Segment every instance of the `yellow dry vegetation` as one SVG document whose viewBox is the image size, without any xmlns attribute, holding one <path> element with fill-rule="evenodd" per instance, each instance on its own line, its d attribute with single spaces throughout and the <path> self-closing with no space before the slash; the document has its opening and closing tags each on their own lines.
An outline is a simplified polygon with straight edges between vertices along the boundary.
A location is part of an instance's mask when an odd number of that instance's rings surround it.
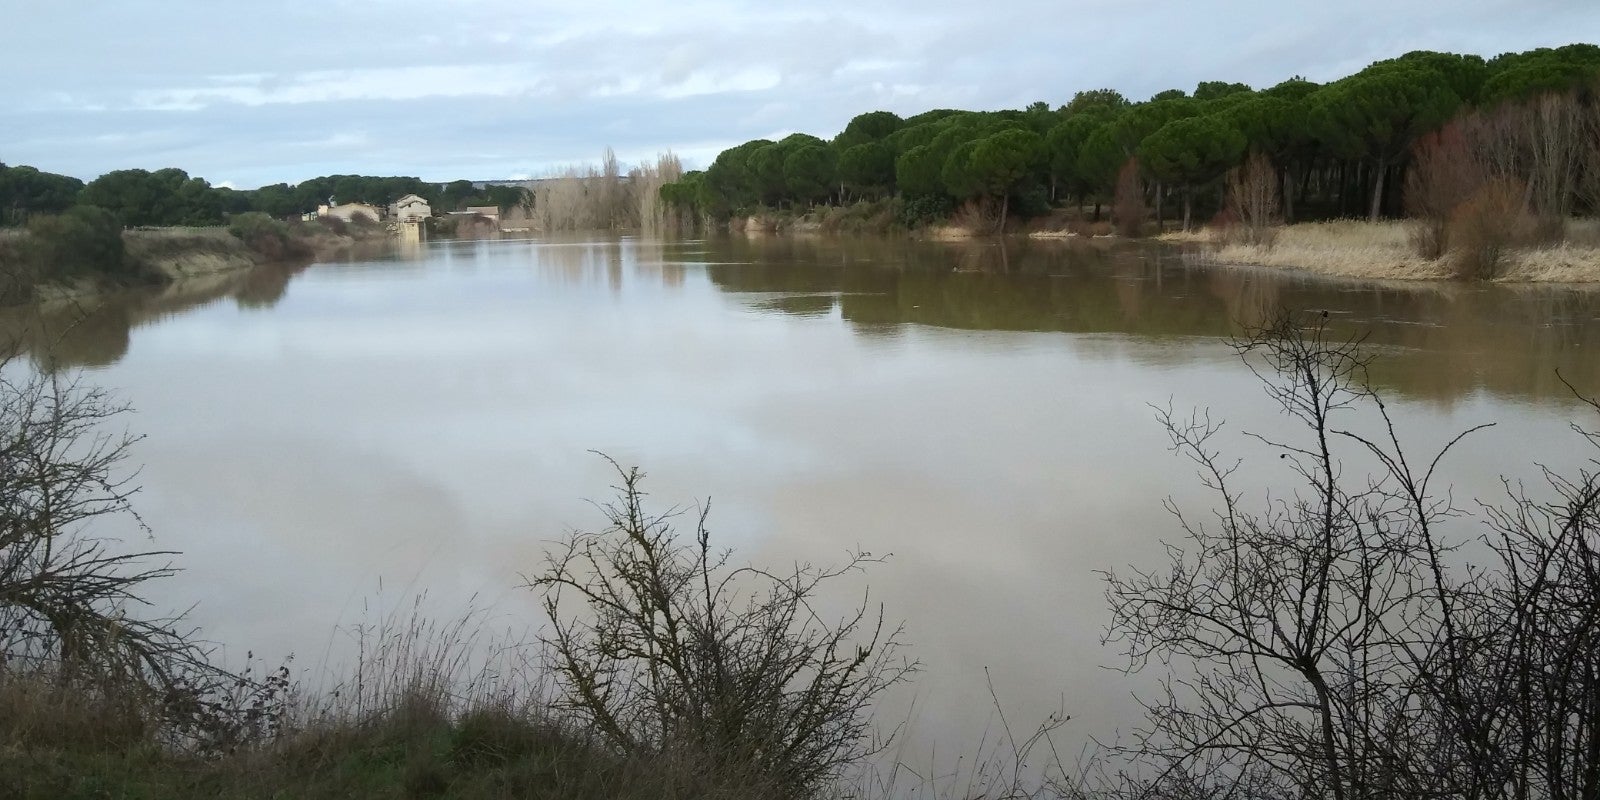
<svg viewBox="0 0 1600 800">
<path fill-rule="evenodd" d="M 1158 234 L 1155 238 L 1159 241 L 1184 244 L 1209 244 L 1216 240 L 1216 234 L 1212 228 L 1196 228 L 1188 231 L 1179 230 L 1169 231 Z"/>
<path fill-rule="evenodd" d="M 1513 252 L 1508 257 L 1508 266 L 1504 274 L 1498 280 L 1506 282 L 1600 282 L 1600 247 L 1573 244 L 1565 242 L 1553 246 Z"/>
<path fill-rule="evenodd" d="M 1454 270 L 1448 256 L 1434 261 L 1420 257 L 1412 243 L 1415 222 L 1370 222 L 1346 220 L 1289 225 L 1277 230 L 1275 241 L 1268 245 L 1229 244 L 1219 232 L 1208 230 L 1196 233 L 1163 236 L 1164 241 L 1210 244 L 1199 258 L 1212 263 L 1292 269 L 1339 277 L 1392 280 L 1436 280 L 1453 278 Z M 1600 282 L 1600 244 L 1587 234 L 1592 224 L 1584 220 L 1572 224 L 1565 242 L 1549 246 L 1518 249 L 1509 253 L 1499 282 Z"/>
<path fill-rule="evenodd" d="M 923 237 L 929 240 L 938 241 L 959 241 L 971 239 L 977 235 L 971 227 L 959 225 L 943 225 L 941 226 L 930 226 L 923 231 Z"/>
</svg>

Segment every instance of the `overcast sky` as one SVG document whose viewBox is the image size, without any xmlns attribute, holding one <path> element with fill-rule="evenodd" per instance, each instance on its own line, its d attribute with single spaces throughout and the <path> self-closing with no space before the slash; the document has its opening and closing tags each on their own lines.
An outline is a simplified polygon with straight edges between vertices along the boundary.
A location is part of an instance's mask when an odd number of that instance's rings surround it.
<svg viewBox="0 0 1600 800">
<path fill-rule="evenodd" d="M 0 0 L 0 160 L 90 178 L 114 168 L 178 166 L 217 183 L 248 187 L 333 173 L 416 175 L 436 181 L 537 175 L 561 164 L 594 161 L 608 143 L 628 163 L 670 148 L 698 167 L 733 143 L 801 131 L 831 138 L 853 115 L 880 108 L 908 115 L 935 107 L 1016 108 L 1038 99 L 1061 105 L 1077 90 L 1111 86 L 1136 99 L 1212 78 L 1268 86 L 1294 74 L 1325 81 L 1412 49 L 1433 49 L 1486 54 L 1600 39 L 1600 0 L 897 0 L 807 0 L 789 3 L 722 0 L 538 2 L 531 0 Z"/>
</svg>

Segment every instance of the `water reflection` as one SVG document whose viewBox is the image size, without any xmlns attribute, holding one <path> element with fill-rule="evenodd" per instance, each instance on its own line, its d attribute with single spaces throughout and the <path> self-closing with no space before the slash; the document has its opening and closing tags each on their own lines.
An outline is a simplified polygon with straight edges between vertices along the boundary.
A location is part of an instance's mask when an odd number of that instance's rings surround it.
<svg viewBox="0 0 1600 800">
<path fill-rule="evenodd" d="M 1015 242 L 1006 248 L 991 244 L 890 242 L 841 243 L 827 240 L 765 238 L 735 241 L 717 253 L 748 263 L 707 265 L 708 277 L 726 292 L 783 293 L 802 299 L 750 301 L 758 309 L 809 315 L 821 312 L 822 297 L 834 296 L 843 319 L 869 334 L 907 323 L 970 330 L 1122 334 L 1145 338 L 1180 337 L 1225 338 L 1283 308 L 1329 310 L 1343 334 L 1365 336 L 1386 354 L 1373 373 L 1380 386 L 1445 403 L 1481 390 L 1548 401 L 1571 397 L 1556 372 L 1582 387 L 1600 384 L 1600 310 L 1600 292 L 1583 288 L 1354 283 L 1257 270 L 1191 267 L 1171 248 L 1097 242 Z M 1182 357 L 1172 350 L 1155 350 L 1153 358 Z"/>
<path fill-rule="evenodd" d="M 904 240 L 761 237 L 674 242 L 577 238 L 531 246 L 525 241 L 406 242 L 380 260 L 356 260 L 339 268 L 385 272 L 441 266 L 470 273 L 488 260 L 537 270 L 541 279 L 571 286 L 598 285 L 618 295 L 629 280 L 682 289 L 692 270 L 701 270 L 718 289 L 742 297 L 752 310 L 802 316 L 838 315 L 860 336 L 893 336 L 905 324 L 968 330 L 1119 334 L 1148 339 L 1179 337 L 1225 338 L 1283 308 L 1327 308 L 1348 335 L 1363 335 L 1387 353 L 1373 371 L 1380 386 L 1444 403 L 1481 391 L 1538 400 L 1560 400 L 1571 396 L 1558 374 L 1582 387 L 1599 384 L 1600 292 L 1582 288 L 1382 284 L 1334 281 L 1261 270 L 1188 267 L 1173 248 L 1095 240 L 933 243 Z M 282 300 L 299 268 L 265 266 L 249 271 L 191 278 L 156 291 L 137 291 L 0 312 L 0 333 L 43 363 L 102 368 L 127 355 L 131 330 L 229 297 L 241 308 L 268 310 Z M 1158 360 L 1182 357 L 1177 351 L 1156 349 L 1145 354 Z"/>
<path fill-rule="evenodd" d="M 1376 367 L 1411 438 L 1438 443 L 1470 423 L 1503 423 L 1463 446 L 1449 473 L 1465 497 L 1498 490 L 1497 473 L 1564 456 L 1574 411 L 1554 373 L 1595 388 L 1600 312 L 1595 293 L 1456 286 L 1404 287 L 1322 282 L 1276 273 L 1189 268 L 1171 250 L 1098 241 L 991 245 L 806 239 L 656 241 L 578 236 L 536 243 L 509 239 L 426 243 L 421 249 L 286 272 L 255 271 L 82 305 L 0 315 L 5 331 L 61 364 L 89 365 L 137 409 L 142 513 L 163 547 L 182 551 L 183 574 L 163 586 L 158 608 L 198 606 L 191 619 L 217 641 L 271 656 L 295 651 L 312 667 L 330 650 L 329 626 L 352 618 L 378 583 L 428 592 L 443 615 L 457 612 L 476 594 L 519 629 L 538 619 L 537 602 L 517 588 L 551 538 L 596 521 L 590 504 L 615 478 L 591 448 L 646 468 L 662 506 L 714 497 L 713 533 L 751 563 L 830 562 L 852 547 L 896 556 L 871 575 L 873 597 L 907 622 L 915 654 L 930 667 L 911 690 L 919 699 L 912 753 L 968 747 L 991 713 L 983 668 L 1013 707 L 1055 707 L 1064 693 L 1076 734 L 1105 733 L 1127 724 L 1127 685 L 1100 667 L 1116 660 L 1099 648 L 1103 604 L 1096 570 L 1155 557 L 1174 529 L 1159 500 L 1170 495 L 1188 509 L 1209 508 L 1187 464 L 1171 455 L 1145 404 L 1211 405 L 1252 427 L 1282 424 L 1220 339 L 1285 305 L 1328 308 L 1346 331 L 1368 331 L 1387 355 Z"/>
<path fill-rule="evenodd" d="M 36 365 L 47 368 L 102 367 L 116 363 L 128 354 L 132 329 L 155 324 L 230 297 L 239 309 L 269 310 L 285 297 L 291 278 L 304 267 L 273 264 L 247 270 L 187 277 L 159 289 L 135 289 L 51 301 L 35 305 L 0 309 L 0 341 L 5 342 L 9 352 L 28 355 Z"/>
</svg>

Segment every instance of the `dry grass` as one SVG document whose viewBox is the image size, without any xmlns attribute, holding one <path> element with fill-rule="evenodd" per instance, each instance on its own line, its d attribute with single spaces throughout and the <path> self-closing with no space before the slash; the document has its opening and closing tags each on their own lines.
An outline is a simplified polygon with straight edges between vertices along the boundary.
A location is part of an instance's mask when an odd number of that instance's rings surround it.
<svg viewBox="0 0 1600 800">
<path fill-rule="evenodd" d="M 928 240 L 937 241 L 962 241 L 976 238 L 979 234 L 970 228 L 958 225 L 936 225 L 926 227 L 920 231 L 920 236 Z"/>
<path fill-rule="evenodd" d="M 1211 244 L 1217 239 L 1217 232 L 1209 228 L 1198 228 L 1188 231 L 1176 230 L 1164 232 L 1154 237 L 1159 241 L 1183 244 Z"/>
<path fill-rule="evenodd" d="M 1417 256 L 1411 242 L 1411 223 L 1371 223 L 1351 221 L 1296 224 L 1283 228 L 1272 246 L 1240 244 L 1224 245 L 1211 251 L 1205 258 L 1220 263 L 1295 269 L 1340 277 L 1383 279 L 1444 279 L 1452 275 L 1448 265 Z"/>
<path fill-rule="evenodd" d="M 674 752 L 627 757 L 601 745 L 588 730 L 546 706 L 547 684 L 528 647 L 487 630 L 483 611 L 470 611 L 454 621 L 434 622 L 412 603 L 346 630 L 355 646 L 354 664 L 336 666 L 334 679 L 312 689 L 279 684 L 285 691 L 268 700 L 277 722 L 223 748 L 194 749 L 169 735 L 151 695 L 88 691 L 78 684 L 64 685 L 49 669 L 17 670 L 0 665 L 0 797 L 23 800 L 67 798 L 328 798 L 368 797 L 497 800 L 514 797 L 615 798 L 732 798 L 763 796 L 750 776 Z"/>
<path fill-rule="evenodd" d="M 1600 282 L 1600 247 L 1595 244 L 1575 244 L 1569 241 L 1557 245 L 1513 252 L 1507 258 L 1507 266 L 1499 280 L 1506 282 Z"/>
<path fill-rule="evenodd" d="M 1456 266 L 1448 259 L 1428 260 L 1418 256 L 1412 241 L 1416 222 L 1382 222 L 1338 221 L 1290 225 L 1281 229 L 1275 243 L 1269 247 L 1235 244 L 1215 246 L 1201 257 L 1211 263 L 1294 269 L 1337 277 L 1396 280 L 1451 280 Z M 1498 282 L 1600 282 L 1600 222 L 1585 220 L 1569 224 L 1565 242 L 1549 247 L 1517 249 L 1506 255 L 1507 264 Z M 1196 235 L 1166 234 L 1160 238 L 1169 242 L 1215 244 L 1222 240 L 1215 231 L 1207 230 Z"/>
</svg>

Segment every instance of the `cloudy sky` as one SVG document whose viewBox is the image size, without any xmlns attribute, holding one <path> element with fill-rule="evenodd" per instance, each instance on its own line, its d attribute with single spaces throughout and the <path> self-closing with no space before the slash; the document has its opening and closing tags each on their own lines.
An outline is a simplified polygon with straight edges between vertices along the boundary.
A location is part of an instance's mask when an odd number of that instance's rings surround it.
<svg viewBox="0 0 1600 800">
<path fill-rule="evenodd" d="M 1078 90 L 1109 86 L 1136 98 L 1214 78 L 1266 86 L 1297 73 L 1318 81 L 1342 76 L 1372 61 L 1420 48 L 1486 54 L 1600 39 L 1600 0 L 808 0 L 795 3 L 720 0 L 540 2 L 536 0 L 72 0 L 0 0 L 0 160 L 89 178 L 115 168 L 177 166 L 216 182 L 246 187 L 331 173 L 404 174 L 442 181 L 536 175 L 563 164 L 594 160 L 608 144 L 628 163 L 670 148 L 698 167 L 732 143 L 802 131 L 829 137 L 857 113 L 882 108 L 907 115 L 936 107 L 1011 109 L 1039 99 L 1060 105 Z"/>
</svg>

